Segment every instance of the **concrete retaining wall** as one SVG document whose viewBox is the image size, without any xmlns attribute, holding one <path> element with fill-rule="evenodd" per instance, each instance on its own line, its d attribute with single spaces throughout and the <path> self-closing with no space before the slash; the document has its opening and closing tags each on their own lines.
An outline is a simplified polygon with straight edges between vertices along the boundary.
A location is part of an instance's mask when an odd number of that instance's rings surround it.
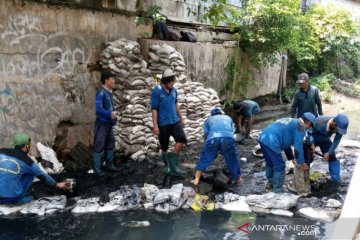
<svg viewBox="0 0 360 240">
<path fill-rule="evenodd" d="M 227 77 L 225 68 L 235 49 L 234 47 L 227 47 L 223 44 L 203 43 L 171 42 L 147 39 L 144 39 L 140 41 L 142 52 L 146 59 L 149 47 L 154 44 L 167 44 L 172 46 L 183 55 L 189 75 L 194 81 L 202 82 L 206 87 L 210 87 L 219 92 Z M 248 98 L 253 98 L 276 92 L 278 85 L 280 70 L 280 66 L 277 64 L 272 66 L 270 65 L 264 66 L 258 69 L 253 72 L 253 78 L 256 83 L 256 86 L 252 86 L 247 95 Z"/>
</svg>

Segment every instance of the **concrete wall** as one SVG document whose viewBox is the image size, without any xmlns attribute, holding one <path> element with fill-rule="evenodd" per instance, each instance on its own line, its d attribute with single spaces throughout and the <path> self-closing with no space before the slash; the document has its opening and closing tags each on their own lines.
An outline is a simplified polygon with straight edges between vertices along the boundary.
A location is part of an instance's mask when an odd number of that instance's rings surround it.
<svg viewBox="0 0 360 240">
<path fill-rule="evenodd" d="M 28 132 L 32 137 L 33 142 L 41 141 L 51 146 L 55 144 L 68 151 L 80 140 L 88 145 L 92 145 L 94 116 L 94 97 L 97 85 L 99 85 L 99 66 L 96 62 L 105 42 L 123 38 L 135 40 L 139 33 L 153 29 L 142 26 L 140 30 L 135 25 L 135 16 L 112 12 L 81 10 L 17 0 L 1 0 L 0 6 L 0 147 L 8 147 L 15 132 Z M 190 75 L 195 80 L 202 82 L 208 87 L 220 90 L 222 82 L 226 79 L 225 67 L 234 49 L 223 44 L 172 42 L 167 42 L 184 55 Z M 263 67 L 254 75 L 259 86 L 250 92 L 249 97 L 255 97 L 276 91 L 279 67 Z M 102 0 L 102 6 L 117 4 L 117 8 L 121 8 L 121 4 L 126 4 L 125 0 L 112 1 Z M 126 11 L 133 11 L 136 5 L 127 5 Z M 145 44 L 151 44 L 159 42 L 152 40 L 144 40 Z"/>
<path fill-rule="evenodd" d="M 58 130 L 59 122 L 68 122 L 68 132 L 72 133 L 72 127 L 77 134 L 68 134 L 72 139 L 66 142 L 73 144 L 80 140 L 87 144 L 92 143 L 92 128 L 94 120 L 94 104 L 95 84 L 99 78 L 99 73 L 91 69 L 96 63 L 99 53 L 103 48 L 105 42 L 112 41 L 122 37 L 135 40 L 136 36 L 135 17 L 127 17 L 110 13 L 95 12 L 56 7 L 26 2 L 24 7 L 20 1 L 1 0 L 0 5 L 0 142 L 0 147 L 8 147 L 14 133 L 23 131 L 28 133 L 32 136 L 33 142 L 40 141 L 53 145 Z"/>
<path fill-rule="evenodd" d="M 174 42 L 168 42 L 157 40 L 146 39 L 140 41 L 141 48 L 144 56 L 147 58 L 147 53 L 150 45 L 157 44 L 163 44 L 165 43 L 174 47 L 177 51 L 183 55 L 189 75 L 194 81 L 202 82 L 206 87 L 210 87 L 219 92 L 227 76 L 225 68 L 228 62 L 229 58 L 233 53 L 235 48 L 231 47 L 226 47 L 226 44 L 200 43 Z M 276 92 L 278 85 L 280 70 L 280 66 L 278 65 L 270 66 L 272 65 L 267 65 L 255 70 L 253 76 L 256 86 L 252 86 L 248 93 L 248 98 L 253 98 Z"/>
</svg>

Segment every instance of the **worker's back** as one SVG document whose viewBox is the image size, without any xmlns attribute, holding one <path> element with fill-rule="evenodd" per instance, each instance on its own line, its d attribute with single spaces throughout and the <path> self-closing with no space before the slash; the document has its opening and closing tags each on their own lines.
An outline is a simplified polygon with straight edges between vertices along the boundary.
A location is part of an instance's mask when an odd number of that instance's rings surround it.
<svg viewBox="0 0 360 240">
<path fill-rule="evenodd" d="M 233 139 L 234 133 L 233 122 L 231 118 L 229 116 L 221 114 L 217 114 L 219 115 L 210 116 L 205 122 L 203 128 L 204 128 L 204 132 L 207 136 L 208 134 L 207 140 L 209 140 L 213 138 L 222 137 L 232 137 Z"/>
</svg>

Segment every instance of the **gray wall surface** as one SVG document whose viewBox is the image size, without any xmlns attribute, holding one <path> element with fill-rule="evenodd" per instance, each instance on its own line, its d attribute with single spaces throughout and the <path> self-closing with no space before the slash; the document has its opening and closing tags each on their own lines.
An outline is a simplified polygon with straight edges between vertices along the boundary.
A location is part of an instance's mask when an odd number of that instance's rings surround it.
<svg viewBox="0 0 360 240">
<path fill-rule="evenodd" d="M 151 32 L 152 28 L 139 29 L 135 25 L 135 16 L 99 11 L 94 11 L 35 3 L 9 0 L 1 0 L 0 6 L 0 147 L 8 147 L 14 134 L 20 132 L 26 132 L 30 134 L 34 143 L 40 141 L 51 146 L 56 143 L 69 151 L 79 140 L 90 146 L 93 140 L 93 124 L 95 119 L 94 106 L 96 88 L 99 84 L 99 70 L 96 66 L 99 54 L 107 41 L 113 41 L 120 38 L 135 40 L 140 32 L 147 30 Z M 184 56 L 189 73 L 193 80 L 203 82 L 205 86 L 220 90 L 222 82 L 227 78 L 225 68 L 228 58 L 235 48 L 226 47 L 226 44 L 171 42 L 167 42 L 178 50 Z M 250 98 L 271 93 L 275 91 L 277 86 L 279 66 L 271 67 L 267 66 L 262 68 L 254 74 L 260 88 L 254 88 L 249 94 Z M 136 4 L 126 5 L 126 0 L 116 2 L 118 8 L 122 3 L 128 7 L 124 10 L 134 11 Z M 153 40 L 144 40 L 148 44 L 157 43 Z M 106 5 L 108 1 L 104 0 L 102 4 Z"/>
<path fill-rule="evenodd" d="M 121 37 L 136 40 L 135 17 L 127 17 L 113 14 L 47 6 L 26 2 L 23 7 L 19 1 L 4 1 L 0 2 L 0 143 L 0 147 L 6 147 L 10 144 L 13 134 L 22 131 L 29 133 L 32 137 L 33 142 L 40 141 L 52 145 L 55 139 L 57 127 L 61 121 L 69 122 L 70 130 L 74 127 L 76 134 L 69 130 L 72 139 L 67 142 L 73 144 L 80 140 L 87 144 L 92 143 L 92 128 L 95 116 L 94 109 L 95 82 L 98 82 L 99 76 L 98 72 L 90 69 L 98 61 L 98 56 L 106 41 L 113 41 Z"/>
</svg>

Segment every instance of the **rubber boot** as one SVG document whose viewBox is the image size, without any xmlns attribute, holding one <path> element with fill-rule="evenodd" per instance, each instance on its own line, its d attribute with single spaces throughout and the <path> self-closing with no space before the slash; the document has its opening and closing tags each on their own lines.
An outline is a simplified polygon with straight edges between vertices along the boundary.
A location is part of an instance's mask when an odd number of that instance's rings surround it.
<svg viewBox="0 0 360 240">
<path fill-rule="evenodd" d="M 113 161 L 113 150 L 109 150 L 107 151 L 106 152 L 106 165 L 108 170 L 110 171 L 114 171 L 115 172 L 120 170 L 114 166 Z"/>
<path fill-rule="evenodd" d="M 165 167 L 163 171 L 164 174 L 169 174 L 170 172 L 170 168 L 167 156 L 167 155 L 166 151 L 165 153 L 162 153 L 162 159 L 164 163 Z"/>
<path fill-rule="evenodd" d="M 273 177 L 274 169 L 271 167 L 266 167 L 266 173 L 267 181 L 268 181 L 265 188 L 268 191 L 272 191 L 273 187 Z"/>
<path fill-rule="evenodd" d="M 276 193 L 280 193 L 282 192 L 283 184 L 285 176 L 285 173 L 274 171 L 273 176 L 273 192 Z"/>
<path fill-rule="evenodd" d="M 169 164 L 170 174 L 173 175 L 181 176 L 186 172 L 184 171 L 178 167 L 179 155 L 180 154 L 172 153 L 168 153 L 167 156 L 168 162 Z"/>
<path fill-rule="evenodd" d="M 101 154 L 99 153 L 93 152 L 93 161 L 95 174 L 98 176 L 103 176 L 104 174 L 101 170 Z"/>
</svg>

